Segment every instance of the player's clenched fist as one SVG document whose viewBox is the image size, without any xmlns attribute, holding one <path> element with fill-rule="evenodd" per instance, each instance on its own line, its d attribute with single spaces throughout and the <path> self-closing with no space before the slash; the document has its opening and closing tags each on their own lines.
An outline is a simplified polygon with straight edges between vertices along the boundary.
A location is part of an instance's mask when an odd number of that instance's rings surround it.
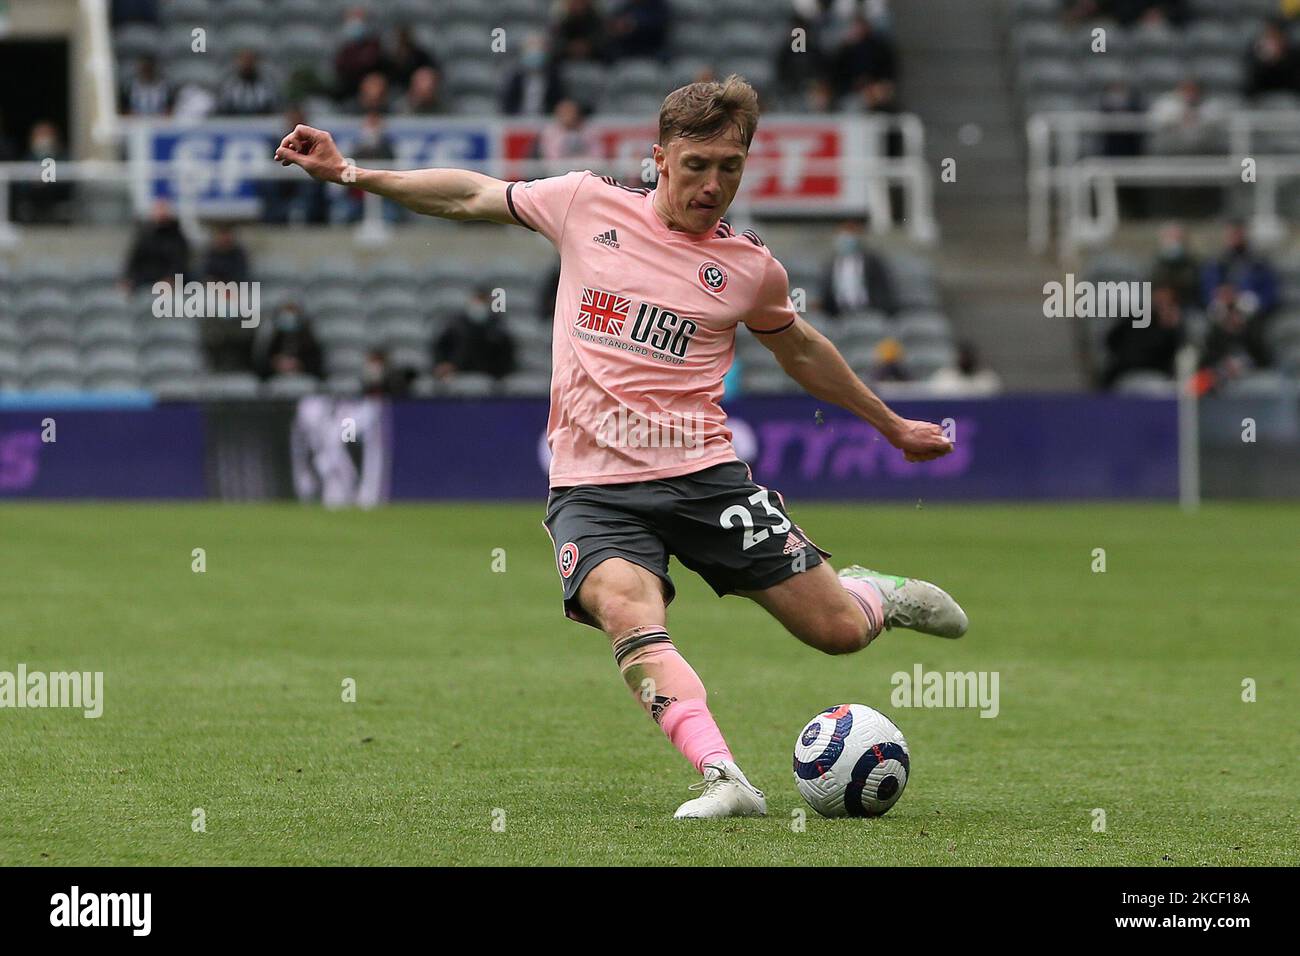
<svg viewBox="0 0 1300 956">
<path fill-rule="evenodd" d="M 904 420 L 895 436 L 891 436 L 891 443 L 904 452 L 906 461 L 919 462 L 933 460 L 949 453 L 953 450 L 953 446 L 938 424 L 922 421 Z"/>
<path fill-rule="evenodd" d="M 275 153 L 274 159 L 286 166 L 298 165 L 315 179 L 335 183 L 345 182 L 348 166 L 329 132 L 300 124 L 284 138 Z"/>
</svg>

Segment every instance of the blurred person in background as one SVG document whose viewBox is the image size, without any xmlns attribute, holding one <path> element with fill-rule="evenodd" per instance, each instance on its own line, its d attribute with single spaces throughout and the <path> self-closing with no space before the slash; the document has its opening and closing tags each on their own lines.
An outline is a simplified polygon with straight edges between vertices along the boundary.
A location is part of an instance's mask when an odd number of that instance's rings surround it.
<svg viewBox="0 0 1300 956">
<path fill-rule="evenodd" d="M 905 351 L 900 341 L 891 336 L 880 341 L 873 350 L 873 365 L 868 375 L 872 382 L 908 382 L 913 378 L 905 362 Z"/>
<path fill-rule="evenodd" d="M 834 235 L 834 250 L 824 276 L 821 307 L 829 316 L 836 317 L 848 313 L 869 310 L 892 315 L 899 310 L 892 276 L 885 260 L 869 248 L 865 241 L 865 219 L 850 218 L 841 222 Z"/>
<path fill-rule="evenodd" d="M 566 99 L 557 104 L 552 120 L 539 132 L 536 150 L 538 158 L 554 165 L 555 169 L 570 169 L 572 164 L 567 160 L 578 159 L 588 159 L 599 155 L 600 149 L 598 139 L 589 132 L 582 107 L 573 99 Z"/>
<path fill-rule="evenodd" d="M 452 111 L 442 97 L 441 74 L 432 67 L 422 67 L 413 73 L 405 93 L 397 103 L 396 112 L 403 115 L 416 116 L 441 115 Z"/>
<path fill-rule="evenodd" d="M 996 372 L 982 366 L 975 345 L 968 340 L 958 343 L 955 363 L 938 370 L 926 381 L 933 391 L 947 395 L 975 397 L 993 395 L 1001 391 L 1001 381 Z"/>
<path fill-rule="evenodd" d="M 557 59 L 563 61 L 602 61 L 606 59 L 605 30 L 603 21 L 592 0 L 561 0 L 553 28 L 552 48 Z"/>
<path fill-rule="evenodd" d="M 1217 141 L 1222 138 L 1221 122 L 1225 117 L 1221 104 L 1206 100 L 1201 83 L 1194 77 L 1184 77 L 1175 89 L 1156 98 L 1148 110 L 1149 120 L 1156 130 L 1152 144 L 1152 152 L 1165 155 L 1179 155 L 1198 154 L 1215 151 Z"/>
<path fill-rule="evenodd" d="M 565 87 L 557 64 L 549 52 L 548 40 L 544 34 L 533 32 L 526 36 L 519 62 L 509 75 L 502 92 L 500 107 L 503 115 L 514 116 L 518 115 L 531 116 L 551 115 L 559 102 L 565 98 Z"/>
<path fill-rule="evenodd" d="M 1152 321 L 1147 327 L 1134 327 L 1132 317 L 1121 316 L 1108 333 L 1105 340 L 1107 355 L 1101 378 L 1102 387 L 1109 389 L 1125 374 L 1135 371 L 1155 371 L 1173 380 L 1177 353 L 1187 338 L 1184 308 L 1179 299 L 1178 291 L 1172 284 L 1153 285 L 1152 296 Z"/>
<path fill-rule="evenodd" d="M 1224 252 L 1216 259 L 1207 262 L 1203 268 L 1201 290 L 1202 300 L 1207 310 L 1215 307 L 1239 304 L 1247 313 L 1265 318 L 1275 310 L 1279 301 L 1279 276 L 1267 259 L 1257 254 L 1251 249 L 1246 226 L 1242 221 L 1231 221 L 1225 229 Z M 1249 301 L 1238 303 L 1244 297 Z"/>
<path fill-rule="evenodd" d="M 64 223 L 72 221 L 71 201 L 74 187 L 68 182 L 38 180 L 13 183 L 11 194 L 13 203 L 12 218 L 18 223 Z M 20 159 L 25 162 L 42 164 L 49 160 L 55 161 L 55 171 L 59 162 L 69 158 L 57 125 L 49 119 L 35 122 L 31 129 L 27 151 Z"/>
<path fill-rule="evenodd" d="M 789 94 L 804 91 L 812 81 L 826 81 L 826 58 L 822 49 L 820 35 L 809 18 L 798 12 L 792 12 L 777 44 L 774 56 L 774 76 L 778 85 Z M 803 31 L 800 47 L 796 49 L 795 39 L 797 30 Z"/>
<path fill-rule="evenodd" d="M 259 181 L 257 187 L 263 203 L 263 221 L 276 224 L 325 223 L 328 219 L 328 207 L 325 184 L 310 179 L 305 181 L 297 177 L 271 179 Z M 307 122 L 307 116 L 300 106 L 294 105 L 285 112 L 284 121 L 288 129 Z"/>
<path fill-rule="evenodd" d="M 370 113 L 387 114 L 390 109 L 391 101 L 389 80 L 385 74 L 378 70 L 365 75 L 359 85 L 357 95 L 348 106 L 350 112 L 363 116 Z"/>
<path fill-rule="evenodd" d="M 1266 317 L 1256 309 L 1257 302 L 1252 296 L 1244 295 L 1234 298 L 1216 299 L 1208 309 L 1210 325 L 1202 347 L 1195 385 L 1197 392 L 1203 394 L 1215 391 L 1223 385 L 1252 371 L 1268 368 L 1271 364 L 1272 356 L 1265 337 Z"/>
<path fill-rule="evenodd" d="M 1247 54 L 1247 77 L 1245 93 L 1252 97 L 1273 92 L 1300 93 L 1300 56 L 1287 35 L 1285 21 L 1278 18 L 1271 18 L 1266 21 Z"/>
<path fill-rule="evenodd" d="M 367 75 L 376 72 L 386 73 L 390 66 L 380 38 L 369 21 L 365 7 L 354 7 L 345 14 L 342 30 L 342 42 L 335 54 L 334 67 L 336 84 L 334 93 L 337 100 L 346 101 L 356 96 L 362 80 Z"/>
<path fill-rule="evenodd" d="M 800 111 L 817 115 L 829 114 L 836 111 L 836 107 L 834 89 L 829 80 L 824 77 L 818 77 L 808 81 L 803 88 L 803 96 L 800 105 Z"/>
<path fill-rule="evenodd" d="M 290 300 L 280 305 L 274 313 L 268 334 L 259 338 L 255 360 L 256 372 L 264 380 L 275 375 L 303 375 L 322 379 L 324 372 L 323 353 L 319 342 L 315 335 L 312 322 L 298 302 Z"/>
<path fill-rule="evenodd" d="M 606 22 L 606 31 L 611 53 L 614 58 L 635 57 L 662 58 L 666 56 L 672 11 L 667 0 L 613 0 Z"/>
<path fill-rule="evenodd" d="M 1153 287 L 1168 286 L 1174 291 L 1179 305 L 1185 308 L 1199 307 L 1201 303 L 1201 265 L 1190 249 L 1185 229 L 1180 223 L 1172 222 L 1165 225 L 1160 232 L 1157 252 L 1150 271 L 1150 277 Z"/>
<path fill-rule="evenodd" d="M 843 96 L 856 91 L 863 85 L 881 80 L 897 81 L 897 55 L 892 41 L 877 33 L 869 18 L 859 13 L 851 20 L 845 37 L 833 53 L 831 63 L 831 74 L 838 95 Z"/>
<path fill-rule="evenodd" d="M 158 282 L 173 283 L 175 276 L 188 270 L 190 258 L 189 243 L 180 228 L 171 205 L 166 200 L 158 199 L 153 203 L 149 222 L 139 228 L 129 251 L 121 284 L 131 291 L 150 287 Z"/>
<path fill-rule="evenodd" d="M 428 68 L 440 73 L 441 68 L 439 62 L 433 52 L 420 45 L 410 25 L 403 25 L 397 29 L 391 54 L 388 59 L 388 74 L 394 84 L 402 88 L 409 86 L 415 73 Z"/>
<path fill-rule="evenodd" d="M 139 60 L 131 78 L 124 83 L 119 98 L 119 111 L 125 115 L 152 116 L 170 115 L 175 105 L 177 92 L 172 85 L 161 77 L 158 71 L 156 58 L 147 54 Z"/>
<path fill-rule="evenodd" d="M 490 307 L 491 290 L 485 287 L 478 287 L 463 311 L 455 317 L 433 344 L 433 375 L 440 380 L 447 380 L 460 372 L 484 373 L 499 379 L 515 371 L 515 342 L 505 327 L 503 313 L 493 312 Z"/>
<path fill-rule="evenodd" d="M 362 370 L 362 391 L 366 397 L 381 397 L 400 398 L 410 395 L 412 382 L 415 377 L 415 370 L 391 366 L 386 353 L 381 349 L 371 349 L 366 355 Z"/>
<path fill-rule="evenodd" d="M 225 222 L 214 229 L 212 240 L 203 258 L 200 271 L 203 281 L 222 282 L 245 282 L 250 280 L 249 260 L 246 249 L 237 240 L 233 226 Z"/>
<path fill-rule="evenodd" d="M 247 115 L 256 116 L 274 112 L 278 107 L 278 94 L 276 88 L 265 76 L 261 68 L 258 55 L 255 51 L 245 49 L 238 54 L 234 73 L 220 84 L 217 100 L 217 110 L 222 115 L 234 116 Z"/>
<path fill-rule="evenodd" d="M 396 157 L 394 146 L 388 135 L 384 116 L 375 110 L 366 114 L 359 129 L 352 155 L 357 161 L 393 161 Z M 335 224 L 356 221 L 363 217 L 365 196 L 363 191 L 353 186 L 345 184 L 334 190 L 330 202 L 330 221 Z M 398 221 L 404 211 L 386 199 L 383 203 L 384 216 L 387 221 Z"/>
</svg>

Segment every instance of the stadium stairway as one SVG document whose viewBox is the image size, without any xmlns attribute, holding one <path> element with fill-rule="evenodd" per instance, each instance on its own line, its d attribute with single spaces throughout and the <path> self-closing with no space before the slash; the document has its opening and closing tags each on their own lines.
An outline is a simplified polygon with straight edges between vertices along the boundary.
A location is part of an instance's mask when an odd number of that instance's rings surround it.
<svg viewBox="0 0 1300 956">
<path fill-rule="evenodd" d="M 1027 204 L 1024 127 L 1012 88 L 1005 3 L 998 0 L 942 0 L 942 15 L 936 16 L 933 4 L 894 4 L 895 31 L 905 55 L 902 90 L 905 107 L 919 115 L 926 125 L 927 154 L 935 169 L 935 206 L 943 240 L 935 253 L 946 309 L 960 336 L 974 341 L 985 364 L 997 370 L 1009 390 L 1052 390 L 1085 387 L 1072 331 L 1066 321 L 1045 319 L 1042 310 L 1044 282 L 1061 280 L 1061 269 L 1029 255 L 1026 245 Z M 956 181 L 942 182 L 942 160 L 956 159 Z"/>
</svg>

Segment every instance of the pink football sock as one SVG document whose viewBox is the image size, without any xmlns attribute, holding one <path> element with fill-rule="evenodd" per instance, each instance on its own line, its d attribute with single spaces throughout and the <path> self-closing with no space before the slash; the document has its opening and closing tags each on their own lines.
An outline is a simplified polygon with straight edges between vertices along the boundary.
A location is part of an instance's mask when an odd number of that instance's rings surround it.
<svg viewBox="0 0 1300 956">
<path fill-rule="evenodd" d="M 884 621 L 882 596 L 876 586 L 870 581 L 851 578 L 839 578 L 840 583 L 849 594 L 862 609 L 866 617 L 869 630 L 868 640 L 874 639 L 883 628 Z"/>
<path fill-rule="evenodd" d="M 628 687 L 674 745 L 698 771 L 702 772 L 705 764 L 722 760 L 732 761 L 733 757 L 706 704 L 706 691 L 698 676 L 673 645 L 662 625 L 648 625 L 630 629 L 614 639 L 613 646 L 616 660 Z"/>
</svg>

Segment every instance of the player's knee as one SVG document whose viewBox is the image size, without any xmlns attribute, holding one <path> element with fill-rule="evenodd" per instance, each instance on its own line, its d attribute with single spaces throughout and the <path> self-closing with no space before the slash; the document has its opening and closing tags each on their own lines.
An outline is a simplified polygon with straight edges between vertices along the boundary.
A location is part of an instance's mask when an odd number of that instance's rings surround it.
<svg viewBox="0 0 1300 956">
<path fill-rule="evenodd" d="M 871 636 L 861 614 L 851 607 L 826 614 L 819 623 L 813 644 L 819 649 L 828 654 L 835 655 L 849 654 L 863 649 L 870 642 Z"/>
<path fill-rule="evenodd" d="M 658 622 L 662 619 L 663 603 L 661 594 L 656 592 L 641 579 L 629 576 L 605 581 L 590 589 L 585 588 L 582 597 L 584 607 L 606 632 L 612 635 L 620 633 L 630 628 Z"/>
</svg>

